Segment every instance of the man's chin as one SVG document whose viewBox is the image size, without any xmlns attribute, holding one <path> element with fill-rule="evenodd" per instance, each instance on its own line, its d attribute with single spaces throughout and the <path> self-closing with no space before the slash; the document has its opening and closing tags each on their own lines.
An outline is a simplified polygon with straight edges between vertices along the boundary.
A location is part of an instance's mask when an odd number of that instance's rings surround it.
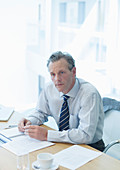
<svg viewBox="0 0 120 170">
<path fill-rule="evenodd" d="M 59 92 L 62 92 L 63 90 L 63 89 L 57 86 L 56 87 Z"/>
<path fill-rule="evenodd" d="M 56 89 L 60 92 L 62 92 L 62 89 L 58 88 Z"/>
</svg>

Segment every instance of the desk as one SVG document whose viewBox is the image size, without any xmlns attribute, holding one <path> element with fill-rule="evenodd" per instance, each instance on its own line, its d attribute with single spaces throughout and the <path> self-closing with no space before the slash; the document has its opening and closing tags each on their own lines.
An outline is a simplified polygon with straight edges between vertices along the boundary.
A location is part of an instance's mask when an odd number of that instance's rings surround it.
<svg viewBox="0 0 120 170">
<path fill-rule="evenodd" d="M 77 169 L 84 170 L 90 170 L 88 169 L 95 170 L 120 170 L 120 161 L 109 156 L 105 154 L 102 154 L 102 155 L 95 159 L 91 161 L 79 168 Z M 17 163 L 16 159 L 16 155 L 15 155 L 12 153 L 3 148 L 0 148 L 0 170 L 16 170 Z M 34 162 L 36 160 L 37 156 L 38 153 L 43 152 L 48 152 L 54 154 L 62 150 L 71 146 L 72 146 L 72 144 L 60 143 L 56 143 L 55 145 L 39 150 L 35 151 L 31 153 L 30 154 L 30 170 L 32 170 L 32 162 Z M 16 115 L 20 113 L 14 113 L 13 115 L 8 122 L 6 122 L 8 124 L 14 122 L 12 123 L 17 123 L 18 120 L 19 119 L 24 116 L 22 115 Z M 68 168 L 66 168 L 59 166 L 59 170 L 65 170 Z M 80 145 L 87 148 L 91 148 L 92 149 L 90 146 L 84 145 Z M 5 122 L 4 123 L 0 123 L 0 128 L 1 126 L 1 125 L 5 124 Z M 47 127 L 45 128 L 49 129 L 51 128 Z M 16 117 L 17 119 L 15 119 Z M 43 126 L 45 126 L 44 124 Z"/>
</svg>

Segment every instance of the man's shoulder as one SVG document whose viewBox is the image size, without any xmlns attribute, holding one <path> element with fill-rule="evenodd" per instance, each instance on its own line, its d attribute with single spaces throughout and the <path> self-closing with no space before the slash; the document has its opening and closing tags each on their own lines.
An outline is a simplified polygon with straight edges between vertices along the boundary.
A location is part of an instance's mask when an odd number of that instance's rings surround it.
<svg viewBox="0 0 120 170">
<path fill-rule="evenodd" d="M 92 84 L 92 83 L 80 78 L 78 78 L 78 80 L 80 84 L 81 89 L 85 90 L 85 91 L 98 92 L 97 88 Z"/>
<path fill-rule="evenodd" d="M 78 80 L 81 86 L 82 84 L 83 86 L 86 85 L 92 85 L 93 86 L 91 83 L 81 78 L 78 78 Z"/>
</svg>

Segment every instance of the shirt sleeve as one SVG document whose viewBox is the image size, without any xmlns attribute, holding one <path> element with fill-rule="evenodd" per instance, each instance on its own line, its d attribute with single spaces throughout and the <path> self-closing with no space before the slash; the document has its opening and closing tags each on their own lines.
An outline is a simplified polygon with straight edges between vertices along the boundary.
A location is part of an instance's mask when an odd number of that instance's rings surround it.
<svg viewBox="0 0 120 170">
<path fill-rule="evenodd" d="M 43 90 L 40 94 L 40 95 L 38 99 L 37 105 L 33 112 L 27 117 L 28 121 L 29 119 L 33 125 L 39 125 L 43 124 L 43 123 L 48 121 L 48 117 L 50 114 L 50 112 L 47 99 L 45 90 Z"/>
<path fill-rule="evenodd" d="M 78 127 L 69 129 L 70 130 L 59 132 L 61 131 L 55 131 L 49 130 L 48 133 L 48 141 L 65 142 L 77 144 L 81 144 L 83 143 L 87 144 L 94 143 L 101 139 L 102 133 L 103 119 L 103 113 L 101 99 L 100 95 L 98 93 L 94 93 L 92 94 L 87 94 L 89 95 L 85 97 L 78 114 L 78 123 L 79 121 Z M 98 136 L 97 138 L 94 136 Z M 99 137 L 100 139 L 98 139 Z"/>
</svg>

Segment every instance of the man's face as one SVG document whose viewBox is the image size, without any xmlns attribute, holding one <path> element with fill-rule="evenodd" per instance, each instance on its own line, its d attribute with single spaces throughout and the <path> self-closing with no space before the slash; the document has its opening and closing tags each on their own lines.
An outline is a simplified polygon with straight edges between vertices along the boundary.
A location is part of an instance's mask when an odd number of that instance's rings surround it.
<svg viewBox="0 0 120 170">
<path fill-rule="evenodd" d="M 62 58 L 63 59 L 61 59 L 57 61 L 52 63 L 51 61 L 49 65 L 49 70 L 51 77 L 52 80 L 55 86 L 58 90 L 59 92 L 63 92 L 65 94 L 69 92 L 72 88 L 74 86 L 76 73 L 76 69 L 74 66 L 73 69 L 70 71 L 68 68 L 68 64 L 66 60 Z"/>
</svg>

